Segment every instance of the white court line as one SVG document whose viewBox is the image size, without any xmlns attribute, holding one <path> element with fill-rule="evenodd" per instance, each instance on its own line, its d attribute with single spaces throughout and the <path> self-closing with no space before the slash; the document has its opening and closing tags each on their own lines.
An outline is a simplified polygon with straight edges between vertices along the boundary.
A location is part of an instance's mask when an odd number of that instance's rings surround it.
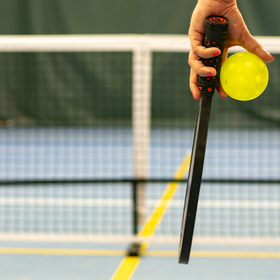
<svg viewBox="0 0 280 280">
<path fill-rule="evenodd" d="M 0 197 L 0 205 L 5 206 L 52 206 L 81 207 L 132 207 L 132 199 L 98 199 L 76 198 L 53 198 L 31 197 Z M 236 208 L 259 209 L 280 209 L 280 201 L 272 200 L 199 200 L 199 208 Z M 174 200 L 168 203 L 170 207 L 179 208 L 183 207 L 183 201 L 179 200 Z M 147 199 L 147 206 L 154 206 L 158 204 L 158 200 Z"/>
<path fill-rule="evenodd" d="M 81 207 L 132 207 L 132 201 L 129 199 L 94 199 L 62 198 L 51 198 L 31 197 L 25 198 L 27 197 L 0 197 L 0 205 L 7 206 L 52 206 Z"/>
<path fill-rule="evenodd" d="M 262 201 L 258 200 L 202 200 L 199 204 L 200 207 L 207 208 L 238 208 L 263 209 L 280 209 L 280 201 L 266 200 Z"/>
</svg>

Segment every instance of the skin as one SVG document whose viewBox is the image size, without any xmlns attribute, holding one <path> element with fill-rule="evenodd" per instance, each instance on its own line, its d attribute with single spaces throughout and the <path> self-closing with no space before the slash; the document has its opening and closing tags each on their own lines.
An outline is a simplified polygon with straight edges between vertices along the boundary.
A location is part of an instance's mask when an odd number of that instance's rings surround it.
<svg viewBox="0 0 280 280">
<path fill-rule="evenodd" d="M 201 95 L 197 85 L 198 76 L 215 76 L 217 71 L 213 68 L 204 66 L 200 60 L 200 57 L 205 58 L 209 58 L 220 54 L 220 49 L 212 47 L 210 48 L 205 48 L 202 44 L 204 37 L 204 21 L 206 17 L 213 15 L 226 16 L 230 22 L 228 34 L 223 55 L 223 62 L 226 59 L 229 47 L 240 45 L 248 51 L 257 55 L 266 63 L 271 62 L 274 60 L 273 56 L 264 49 L 250 33 L 237 6 L 236 0 L 198 0 L 197 4 L 193 12 L 191 19 L 189 31 L 189 35 L 191 46 L 188 63 L 191 68 L 189 83 L 190 89 L 195 100 L 200 99 Z M 227 94 L 220 85 L 217 89 L 221 97 L 225 98 Z"/>
</svg>

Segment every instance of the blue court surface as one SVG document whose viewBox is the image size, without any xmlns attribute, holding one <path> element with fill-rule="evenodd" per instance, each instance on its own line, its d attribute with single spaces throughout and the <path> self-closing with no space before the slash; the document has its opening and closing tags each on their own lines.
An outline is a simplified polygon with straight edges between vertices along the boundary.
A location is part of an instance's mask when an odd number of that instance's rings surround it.
<svg viewBox="0 0 280 280">
<path fill-rule="evenodd" d="M 168 203 L 165 213 L 154 234 L 154 238 L 145 252 L 130 279 L 136 280 L 161 279 L 193 279 L 197 280 L 240 279 L 251 280 L 280 279 L 280 189 L 279 185 L 280 163 L 280 132 L 276 130 L 218 130 L 212 129 L 209 134 L 205 165 L 204 178 L 209 180 L 202 185 L 196 226 L 193 253 L 189 265 L 178 265 L 177 254 L 184 197 L 186 188 L 185 184 L 180 184 L 173 197 Z M 0 254 L 1 280 L 85 279 L 104 280 L 111 279 L 125 256 L 130 240 L 124 240 L 132 234 L 132 189 L 130 183 L 104 184 L 68 184 L 0 185 Z M 133 174 L 133 161 L 132 130 L 127 128 L 10 128 L 0 129 L 0 180 L 5 181 L 13 180 L 106 179 L 131 178 Z M 184 158 L 191 153 L 193 130 L 156 128 L 151 131 L 149 151 L 148 176 L 152 178 L 173 178 Z M 161 199 L 163 193 L 167 187 L 167 183 L 147 183 L 146 188 L 146 219 L 151 214 Z M 210 183 L 211 179 L 228 179 L 222 182 Z"/>
<path fill-rule="evenodd" d="M 280 246 L 261 246 L 257 247 L 247 246 L 194 246 L 194 251 L 207 250 L 213 252 L 226 252 L 222 257 L 193 257 L 188 265 L 178 265 L 176 256 L 164 256 L 167 251 L 175 254 L 178 246 L 161 246 L 156 249 L 163 252 L 163 256 L 146 256 L 142 257 L 138 266 L 131 279 L 203 279 L 228 279 L 232 280 L 239 279 L 256 279 L 260 280 L 269 279 L 279 279 L 280 275 L 279 268 L 279 254 Z M 14 243 L 2 242 L 0 247 L 18 248 L 33 248 L 57 248 L 53 252 L 48 255 L 32 253 L 21 253 L 5 254 L 1 253 L 0 257 L 1 263 L 1 279 L 16 279 L 88 279 L 105 280 L 110 279 L 117 269 L 123 258 L 122 256 L 98 255 L 92 256 L 84 255 L 71 255 L 71 253 L 63 255 L 58 254 L 60 248 L 83 249 L 89 250 L 99 248 L 104 248 L 117 251 L 118 250 L 126 249 L 126 246 L 120 245 L 96 244 L 92 243 L 86 244 L 42 243 Z M 239 252 L 234 256 L 225 256 L 233 252 Z M 258 257 L 259 252 L 266 253 L 263 257 Z M 244 252 L 249 256 L 244 256 Z"/>
</svg>

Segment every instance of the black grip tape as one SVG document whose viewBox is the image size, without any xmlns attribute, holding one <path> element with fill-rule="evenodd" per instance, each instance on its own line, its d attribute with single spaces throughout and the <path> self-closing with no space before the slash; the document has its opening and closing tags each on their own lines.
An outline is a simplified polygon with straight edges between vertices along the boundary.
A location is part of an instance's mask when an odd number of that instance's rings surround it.
<svg viewBox="0 0 280 280">
<path fill-rule="evenodd" d="M 198 86 L 202 94 L 213 95 L 215 90 L 220 82 L 220 72 L 222 61 L 222 55 L 228 29 L 229 21 L 227 18 L 219 16 L 209 16 L 205 21 L 205 31 L 204 46 L 208 48 L 209 47 L 218 47 L 221 51 L 221 55 L 206 59 L 201 58 L 202 63 L 206 66 L 214 67 L 217 71 L 217 75 L 213 77 L 198 77 Z"/>
</svg>

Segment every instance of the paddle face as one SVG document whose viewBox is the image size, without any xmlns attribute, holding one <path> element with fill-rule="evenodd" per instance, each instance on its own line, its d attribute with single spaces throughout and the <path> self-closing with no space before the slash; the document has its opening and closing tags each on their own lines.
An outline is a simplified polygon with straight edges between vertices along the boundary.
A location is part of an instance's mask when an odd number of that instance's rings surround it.
<svg viewBox="0 0 280 280">
<path fill-rule="evenodd" d="M 189 262 L 197 209 L 201 182 L 203 169 L 205 151 L 206 147 L 208 130 L 212 98 L 215 89 L 219 84 L 219 78 L 222 59 L 222 54 L 227 31 L 228 29 L 228 19 L 217 16 L 211 16 L 206 19 L 205 24 L 205 35 L 204 46 L 209 47 L 217 47 L 221 49 L 221 54 L 217 57 L 206 59 L 201 59 L 204 64 L 216 68 L 217 74 L 215 77 L 199 77 L 198 82 L 199 89 L 201 90 L 202 96 L 200 100 L 200 105 L 196 125 L 192 151 L 191 162 L 189 172 L 183 215 L 179 251 L 179 263 L 187 264 Z"/>
</svg>

